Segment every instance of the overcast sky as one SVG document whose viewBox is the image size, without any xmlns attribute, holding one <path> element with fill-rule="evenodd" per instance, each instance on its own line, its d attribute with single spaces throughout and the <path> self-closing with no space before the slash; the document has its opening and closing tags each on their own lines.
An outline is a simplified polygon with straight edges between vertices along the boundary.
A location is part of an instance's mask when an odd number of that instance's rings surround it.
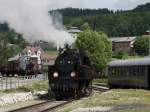
<svg viewBox="0 0 150 112">
<path fill-rule="evenodd" d="M 123 9 L 127 10 L 128 9 L 132 9 L 136 7 L 136 6 L 140 4 L 144 4 L 148 2 L 150 2 L 150 0 L 84 0 L 84 5 L 83 3 L 82 7 L 87 8 L 107 8 L 116 10 L 117 9 Z"/>
</svg>

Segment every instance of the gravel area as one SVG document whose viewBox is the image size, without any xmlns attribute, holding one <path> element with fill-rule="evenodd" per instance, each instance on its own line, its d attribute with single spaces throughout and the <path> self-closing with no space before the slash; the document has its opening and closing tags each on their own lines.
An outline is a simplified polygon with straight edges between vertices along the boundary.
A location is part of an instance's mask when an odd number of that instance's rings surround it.
<svg viewBox="0 0 150 112">
<path fill-rule="evenodd" d="M 24 101 L 33 100 L 33 96 L 34 97 L 32 93 L 30 92 L 26 93 L 13 93 L 4 95 L 0 97 L 0 106 L 3 106 L 9 104 L 13 104 Z"/>
<path fill-rule="evenodd" d="M 46 97 L 47 92 L 45 91 L 39 91 L 41 92 L 30 93 L 32 92 L 22 93 L 12 93 L 0 95 L 0 112 L 4 112 L 10 110 L 11 110 L 22 107 L 35 104 L 38 103 L 45 101 L 43 100 L 36 100 L 45 97 Z"/>
<path fill-rule="evenodd" d="M 43 100 L 34 100 L 30 101 L 20 102 L 15 104 L 7 105 L 0 107 L 0 112 L 6 112 L 20 108 L 32 105 L 37 104 L 45 101 Z"/>
</svg>

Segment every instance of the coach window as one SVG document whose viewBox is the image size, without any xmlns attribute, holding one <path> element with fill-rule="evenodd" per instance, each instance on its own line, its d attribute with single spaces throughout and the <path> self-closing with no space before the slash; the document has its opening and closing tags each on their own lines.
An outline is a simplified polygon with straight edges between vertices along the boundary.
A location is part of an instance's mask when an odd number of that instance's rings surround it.
<svg viewBox="0 0 150 112">
<path fill-rule="evenodd" d="M 117 74 L 119 77 L 121 72 L 120 71 L 121 67 L 118 67 L 118 74 Z"/>
<path fill-rule="evenodd" d="M 120 68 L 121 72 L 121 75 L 124 75 L 124 67 L 121 66 L 121 70 Z"/>
<path fill-rule="evenodd" d="M 124 75 L 125 75 L 125 68 L 127 68 L 122 66 L 121 69 L 121 74 Z"/>
<path fill-rule="evenodd" d="M 142 66 L 138 66 L 137 71 L 137 76 L 140 76 L 142 72 Z"/>
<path fill-rule="evenodd" d="M 136 70 L 137 70 L 135 65 L 134 67 L 133 65 L 132 70 L 132 76 L 136 76 Z"/>
<path fill-rule="evenodd" d="M 116 76 L 120 75 L 119 74 L 119 67 L 116 67 Z"/>
<path fill-rule="evenodd" d="M 128 77 L 130 74 L 130 67 L 128 66 L 126 70 Z"/>
<path fill-rule="evenodd" d="M 115 70 L 115 75 L 118 75 L 118 67 L 116 67 Z"/>
<path fill-rule="evenodd" d="M 126 72 L 127 66 L 126 66 L 121 69 L 123 69 L 122 72 L 124 76 L 126 76 Z"/>
<path fill-rule="evenodd" d="M 113 75 L 114 68 L 112 67 L 110 73 L 112 77 Z"/>
<path fill-rule="evenodd" d="M 124 71 L 126 76 L 130 75 L 129 74 L 129 69 L 128 65 L 125 69 L 125 71 Z"/>
<path fill-rule="evenodd" d="M 141 66 L 141 74 L 139 75 L 143 76 L 147 73 L 145 73 L 146 71 L 146 66 Z"/>
<path fill-rule="evenodd" d="M 145 74 L 145 66 L 140 66 L 140 71 L 139 75 L 142 76 L 146 75 Z"/>
<path fill-rule="evenodd" d="M 115 76 L 116 74 L 116 69 L 117 68 L 113 67 L 112 72 L 112 76 Z"/>
<path fill-rule="evenodd" d="M 123 67 L 120 67 L 120 75 L 124 74 L 123 73 Z"/>
<path fill-rule="evenodd" d="M 128 67 L 127 66 L 123 68 L 123 75 L 126 76 L 127 75 Z"/>
<path fill-rule="evenodd" d="M 111 75 L 111 71 L 112 71 L 111 67 L 108 67 L 108 75 Z"/>
<path fill-rule="evenodd" d="M 112 67 L 108 67 L 108 75 L 111 76 L 112 74 Z"/>
<path fill-rule="evenodd" d="M 116 72 L 116 67 L 114 67 L 112 73 L 113 71 L 112 75 L 115 76 Z"/>
<path fill-rule="evenodd" d="M 133 67 L 134 73 L 133 71 L 133 76 L 137 76 L 138 68 L 139 67 L 135 66 Z"/>
<path fill-rule="evenodd" d="M 124 75 L 129 76 L 130 73 L 129 68 L 130 67 L 126 67 L 125 69 L 125 73 L 127 74 Z"/>
<path fill-rule="evenodd" d="M 136 72 L 136 76 L 138 76 L 140 74 L 141 70 L 140 71 L 140 66 L 136 66 L 135 70 Z"/>
<path fill-rule="evenodd" d="M 138 70 L 137 68 L 138 74 L 136 75 L 140 76 L 144 74 L 142 74 L 143 72 L 143 66 L 138 66 Z"/>
<path fill-rule="evenodd" d="M 113 68 L 111 67 L 112 68 L 108 68 L 110 69 L 109 74 L 111 76 L 112 76 L 112 72 Z"/>
<path fill-rule="evenodd" d="M 122 67 L 119 67 L 119 74 L 121 77 L 122 71 Z"/>
<path fill-rule="evenodd" d="M 120 67 L 118 67 L 118 74 L 116 75 L 120 76 Z"/>
</svg>

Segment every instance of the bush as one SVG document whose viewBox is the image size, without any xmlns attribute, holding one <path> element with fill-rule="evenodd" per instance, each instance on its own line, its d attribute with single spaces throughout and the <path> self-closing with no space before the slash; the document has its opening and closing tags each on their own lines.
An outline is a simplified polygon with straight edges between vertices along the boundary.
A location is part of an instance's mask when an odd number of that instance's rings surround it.
<svg viewBox="0 0 150 112">
<path fill-rule="evenodd" d="M 150 35 L 145 35 L 140 37 L 139 37 L 135 40 L 134 47 L 135 52 L 139 55 L 144 56 L 149 54 L 149 49 L 150 39 Z"/>
<path fill-rule="evenodd" d="M 128 57 L 128 53 L 126 52 L 120 52 L 116 54 L 112 57 L 114 58 L 121 59 L 127 59 Z"/>
<path fill-rule="evenodd" d="M 105 67 L 107 63 L 111 57 L 112 51 L 112 45 L 110 41 L 108 39 L 107 35 L 105 35 L 105 34 L 101 32 L 89 31 L 84 31 L 79 34 L 77 38 L 76 43 L 75 43 L 77 48 L 85 52 L 89 57 L 93 65 L 98 71 L 102 71 Z"/>
</svg>

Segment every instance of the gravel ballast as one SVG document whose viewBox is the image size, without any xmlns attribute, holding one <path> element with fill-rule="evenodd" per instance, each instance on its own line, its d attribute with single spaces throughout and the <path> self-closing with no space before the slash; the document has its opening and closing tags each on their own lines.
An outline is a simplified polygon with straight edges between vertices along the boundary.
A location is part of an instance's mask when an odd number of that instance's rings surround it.
<svg viewBox="0 0 150 112">
<path fill-rule="evenodd" d="M 36 98 L 38 98 L 36 97 L 47 93 L 46 91 L 42 91 L 40 92 L 36 92 L 34 93 L 30 92 L 22 93 L 24 92 L 20 93 L 14 93 L 4 94 L 0 96 L 0 106 L 2 106 L 10 104 L 15 104 L 21 102 L 33 100 Z"/>
<path fill-rule="evenodd" d="M 9 104 L 13 104 L 24 101 L 33 100 L 33 94 L 30 92 L 26 92 L 28 93 L 13 93 L 4 95 L 0 97 L 0 106 L 3 106 Z"/>
</svg>

